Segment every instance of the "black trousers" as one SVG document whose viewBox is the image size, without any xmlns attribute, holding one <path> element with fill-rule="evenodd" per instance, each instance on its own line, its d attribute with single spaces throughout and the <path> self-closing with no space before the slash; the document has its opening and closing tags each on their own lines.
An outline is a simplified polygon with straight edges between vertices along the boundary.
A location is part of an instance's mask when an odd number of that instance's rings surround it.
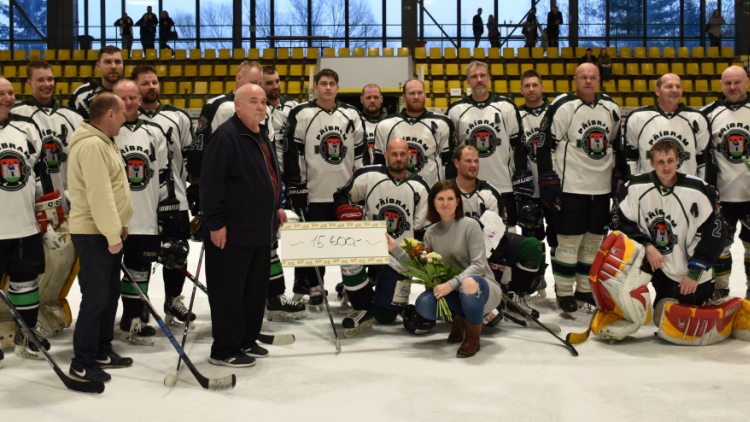
<svg viewBox="0 0 750 422">
<path fill-rule="evenodd" d="M 308 207 L 308 211 L 304 218 L 309 222 L 330 221 L 338 221 L 335 204 L 331 202 L 332 203 L 310 203 Z M 310 287 L 314 287 L 320 285 L 315 269 L 318 268 L 320 275 L 322 281 L 324 279 L 326 267 L 303 267 L 303 270 Z"/>
<path fill-rule="evenodd" d="M 667 298 L 673 298 L 679 301 L 679 303 L 700 306 L 707 300 L 713 297 L 714 290 L 714 284 L 713 280 L 699 284 L 695 292 L 688 295 L 684 295 L 680 293 L 680 285 L 679 281 L 675 281 L 666 276 L 661 270 L 657 270 L 653 275 L 651 282 L 656 294 L 654 301 L 654 305 L 658 304 L 660 300 Z M 645 259 L 644 266 L 647 265 Z"/>
<path fill-rule="evenodd" d="M 211 310 L 213 342 L 211 353 L 211 358 L 224 360 L 255 344 L 261 329 L 264 313 L 269 281 L 270 263 L 269 258 L 271 245 L 255 246 L 247 246 L 228 244 L 221 250 L 208 239 L 205 245 L 207 287 L 209 291 L 209 302 Z"/>
<path fill-rule="evenodd" d="M 473 48 L 478 48 L 478 46 L 480 42 L 482 33 L 476 32 L 474 32 L 475 47 Z"/>
</svg>

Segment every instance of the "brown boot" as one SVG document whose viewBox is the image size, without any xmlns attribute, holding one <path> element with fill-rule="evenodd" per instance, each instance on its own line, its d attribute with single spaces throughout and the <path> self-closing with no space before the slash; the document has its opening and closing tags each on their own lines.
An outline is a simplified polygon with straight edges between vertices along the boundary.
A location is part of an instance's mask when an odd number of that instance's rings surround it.
<svg viewBox="0 0 750 422">
<path fill-rule="evenodd" d="M 465 338 L 457 352 L 457 357 L 461 358 L 465 358 L 473 356 L 480 350 L 479 338 L 482 327 L 482 323 L 476 324 L 472 324 L 466 323 L 465 334 Z"/>
<path fill-rule="evenodd" d="M 447 340 L 448 343 L 461 343 L 464 339 L 464 332 L 466 325 L 466 321 L 457 317 L 458 316 L 452 315 L 452 322 L 451 331 Z"/>
</svg>

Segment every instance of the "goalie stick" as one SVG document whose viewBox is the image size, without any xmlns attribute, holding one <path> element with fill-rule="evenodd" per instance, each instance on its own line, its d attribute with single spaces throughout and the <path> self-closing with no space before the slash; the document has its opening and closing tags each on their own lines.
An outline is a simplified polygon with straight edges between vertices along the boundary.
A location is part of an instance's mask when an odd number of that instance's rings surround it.
<svg viewBox="0 0 750 422">
<path fill-rule="evenodd" d="M 232 374 L 226 377 L 215 379 L 211 379 L 207 378 L 200 373 L 190 360 L 187 355 L 176 340 L 160 316 L 136 282 L 123 263 L 121 263 L 121 267 L 129 281 L 144 303 L 148 310 L 153 316 L 161 329 L 170 342 L 192 373 L 202 387 L 214 391 L 219 391 L 233 389 L 236 384 L 236 376 Z"/>
<path fill-rule="evenodd" d="M 44 348 L 34 332 L 27 325 L 2 289 L 0 289 L 0 297 L 6 306 L 8 307 L 14 318 L 21 326 L 35 345 L 42 353 L 47 361 L 60 379 L 68 389 L 78 392 L 92 394 L 101 394 L 105 388 L 104 383 L 100 381 L 83 381 L 72 378 L 66 375 L 49 354 L 47 350 Z"/>
<path fill-rule="evenodd" d="M 287 345 L 295 343 L 295 338 L 293 334 L 283 334 L 271 335 L 260 333 L 257 340 L 268 345 Z M 183 268 L 176 268 L 179 271 L 195 284 L 198 288 L 208 295 L 208 289 L 195 277 Z"/>
<path fill-rule="evenodd" d="M 504 300 L 508 303 L 512 305 L 522 313 L 532 320 L 543 329 L 548 332 L 563 343 L 565 347 L 569 349 L 574 356 L 578 356 L 578 353 L 571 343 L 563 339 L 556 334 L 532 315 L 530 314 L 524 309 L 519 305 L 514 302 L 504 293 L 502 293 Z"/>
<path fill-rule="evenodd" d="M 587 340 L 591 332 L 594 319 L 598 313 L 598 309 L 596 309 L 593 316 L 592 315 L 591 321 L 587 329 L 584 333 L 576 333 L 572 332 L 567 334 L 566 339 L 569 343 L 574 344 L 581 344 Z"/>
</svg>

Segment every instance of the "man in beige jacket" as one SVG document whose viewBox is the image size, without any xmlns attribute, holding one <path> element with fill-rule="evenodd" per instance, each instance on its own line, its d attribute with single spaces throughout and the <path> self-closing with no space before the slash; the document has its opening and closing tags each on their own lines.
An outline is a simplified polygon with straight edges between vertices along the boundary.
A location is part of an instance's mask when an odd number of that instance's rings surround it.
<svg viewBox="0 0 750 422">
<path fill-rule="evenodd" d="M 128 235 L 127 223 L 133 214 L 133 207 L 129 185 L 122 156 L 112 138 L 119 134 L 120 128 L 125 121 L 123 100 L 109 93 L 100 93 L 90 104 L 90 124 L 84 123 L 73 134 L 69 145 L 68 184 L 71 203 L 69 226 L 76 252 L 80 258 L 81 269 L 79 273 L 82 297 L 74 334 L 74 358 L 69 371 L 72 376 L 89 381 L 108 381 L 112 378 L 101 368 L 115 368 L 132 366 L 132 359 L 121 357 L 113 351 L 111 343 L 114 335 L 114 323 L 121 289 L 120 268 L 122 257 L 122 242 Z"/>
</svg>

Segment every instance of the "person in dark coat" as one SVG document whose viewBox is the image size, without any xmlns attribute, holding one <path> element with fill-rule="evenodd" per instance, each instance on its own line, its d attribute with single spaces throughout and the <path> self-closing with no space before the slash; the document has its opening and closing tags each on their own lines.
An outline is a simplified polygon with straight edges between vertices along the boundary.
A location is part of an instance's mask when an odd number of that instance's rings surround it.
<svg viewBox="0 0 750 422">
<path fill-rule="evenodd" d="M 557 48 L 559 41 L 559 25 L 563 24 L 563 17 L 556 4 L 552 9 L 552 11 L 548 13 L 547 18 L 547 26 L 548 46 Z"/>
<path fill-rule="evenodd" d="M 171 49 L 168 43 L 173 39 L 174 27 L 174 22 L 169 16 L 168 12 L 164 10 L 161 12 L 161 16 L 159 36 L 160 49 Z"/>
<path fill-rule="evenodd" d="M 156 29 L 159 22 L 155 14 L 152 13 L 152 7 L 148 6 L 147 11 L 136 24 L 140 29 L 141 42 L 144 50 L 147 49 L 153 49 L 155 40 Z"/>
<path fill-rule="evenodd" d="M 266 117 L 267 101 L 265 91 L 259 85 L 247 84 L 238 89 L 234 98 L 236 113 L 213 132 L 204 152 L 200 188 L 200 202 L 203 215 L 202 226 L 206 258 L 207 286 L 210 290 L 209 301 L 211 310 L 213 342 L 209 363 L 234 367 L 254 366 L 256 357 L 267 357 L 268 351 L 257 344 L 263 319 L 269 283 L 271 246 L 276 239 L 277 228 L 286 221 L 286 215 L 281 206 L 281 175 L 273 146 L 262 123 Z"/>
<path fill-rule="evenodd" d="M 484 24 L 481 17 L 482 11 L 479 7 L 477 14 L 473 18 L 473 31 L 475 42 L 475 48 L 478 48 L 479 43 L 482 35 L 484 31 Z"/>
</svg>

